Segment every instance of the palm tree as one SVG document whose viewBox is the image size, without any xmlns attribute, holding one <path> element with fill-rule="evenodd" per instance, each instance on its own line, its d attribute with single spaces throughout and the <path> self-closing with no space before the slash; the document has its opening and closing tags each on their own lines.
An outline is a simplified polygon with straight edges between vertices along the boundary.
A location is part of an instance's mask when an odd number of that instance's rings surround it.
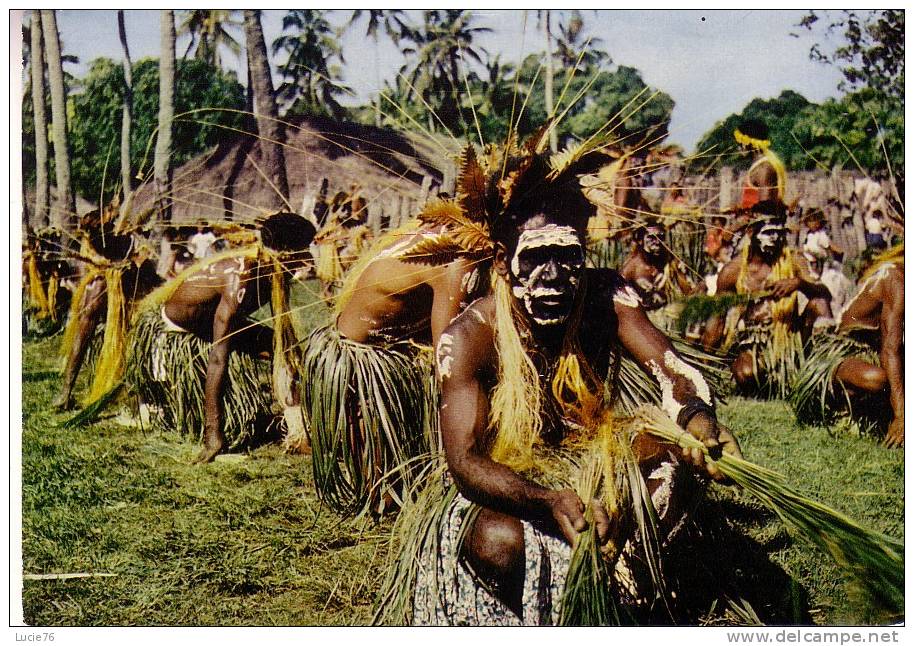
<svg viewBox="0 0 914 646">
<path fill-rule="evenodd" d="M 473 48 L 473 37 L 492 31 L 488 28 L 470 26 L 475 17 L 472 12 L 461 10 L 432 10 L 423 12 L 424 25 L 419 29 L 407 29 L 402 36 L 409 44 L 401 50 L 407 58 L 415 61 L 411 67 L 405 65 L 401 70 L 411 84 L 410 95 L 418 94 L 432 107 L 441 123 L 448 124 L 462 122 L 465 130 L 467 122 L 460 106 L 460 96 L 465 90 L 464 76 L 459 73 L 459 63 L 471 61 L 482 64 L 480 52 L 486 53 L 484 48 Z M 428 114 L 429 129 L 435 130 L 433 115 Z M 475 75 L 468 71 L 466 75 L 468 80 Z"/>
<path fill-rule="evenodd" d="M 285 134 L 278 117 L 266 47 L 260 20 L 260 12 L 255 10 L 244 10 L 244 28 L 248 54 L 249 84 L 253 91 L 253 98 L 263 162 L 264 166 L 263 170 L 276 192 L 272 206 L 276 208 L 288 207 L 289 192 L 283 147 Z"/>
<path fill-rule="evenodd" d="M 154 177 L 158 210 L 162 220 L 168 222 L 171 218 L 171 152 L 172 124 L 174 116 L 175 64 L 175 34 L 174 11 L 164 9 L 161 13 L 161 44 L 158 127 L 154 160 Z"/>
<path fill-rule="evenodd" d="M 66 98 L 58 29 L 54 10 L 41 10 L 41 23 L 47 55 L 47 61 L 52 108 L 53 134 L 57 191 L 56 211 L 52 211 L 51 223 L 63 232 L 70 232 L 75 228 L 76 218 L 75 199 L 71 183 L 71 170 L 67 129 Z M 70 238 L 71 245 L 75 242 L 75 238 Z"/>
<path fill-rule="evenodd" d="M 48 217 L 50 200 L 48 178 L 48 154 L 47 117 L 45 109 L 44 61 L 41 14 L 39 10 L 33 10 L 30 31 L 31 92 L 35 129 L 36 185 L 36 194 L 32 222 L 36 228 L 46 227 L 49 223 Z"/>
<path fill-rule="evenodd" d="M 236 56 L 241 54 L 241 45 L 230 30 L 244 24 L 233 17 L 234 10 L 189 10 L 181 12 L 181 23 L 177 31 L 178 36 L 189 34 L 191 38 L 183 57 L 185 59 L 196 44 L 195 58 L 207 62 L 216 68 L 221 69 L 222 59 L 219 51 L 224 47 Z"/>
<path fill-rule="evenodd" d="M 545 106 L 546 113 L 550 117 L 554 116 L 554 91 L 553 87 L 554 75 L 554 70 L 552 50 L 551 15 L 551 10 L 538 10 L 537 12 L 543 34 L 545 39 L 546 49 L 544 88 Z M 552 152 L 557 152 L 557 132 L 555 128 L 552 128 L 549 133 L 550 148 Z"/>
<path fill-rule="evenodd" d="M 272 50 L 274 55 L 284 51 L 288 53 L 286 61 L 277 68 L 285 80 L 278 89 L 277 95 L 285 104 L 287 112 L 318 114 L 325 114 L 335 118 L 341 118 L 345 112 L 336 97 L 353 91 L 341 83 L 342 77 L 341 68 L 333 63 L 334 58 L 344 64 L 342 50 L 334 30 L 325 17 L 326 12 L 317 10 L 291 10 L 283 19 L 283 32 L 289 30 L 294 33 L 280 35 L 273 43 Z"/>
<path fill-rule="evenodd" d="M 132 92 L 132 65 L 127 41 L 123 10 L 117 10 L 118 32 L 124 54 L 123 68 L 124 72 L 124 99 L 122 119 L 120 156 L 121 156 L 121 176 L 123 196 L 121 207 L 120 218 L 125 218 L 130 210 L 132 198 L 132 181 L 130 149 L 133 99 Z"/>
<path fill-rule="evenodd" d="M 602 39 L 593 37 L 585 38 L 585 28 L 582 15 L 579 10 L 573 10 L 565 23 L 560 20 L 558 26 L 559 33 L 555 38 L 556 50 L 555 55 L 564 69 L 569 69 L 577 65 L 579 69 L 586 68 L 610 61 L 607 53 L 594 47 L 602 43 Z M 588 50 L 582 52 L 586 45 Z"/>
<path fill-rule="evenodd" d="M 375 67 L 377 88 L 381 88 L 379 41 L 379 28 L 383 26 L 384 31 L 394 44 L 398 45 L 401 37 L 409 28 L 400 17 L 405 15 L 404 10 L 364 10 L 358 9 L 353 11 L 345 27 L 350 28 L 360 19 L 363 14 L 367 12 L 367 24 L 365 35 L 369 37 L 374 41 L 375 53 Z M 381 112 L 381 100 L 378 96 L 374 102 L 375 114 L 375 125 L 380 127 L 382 123 Z"/>
</svg>

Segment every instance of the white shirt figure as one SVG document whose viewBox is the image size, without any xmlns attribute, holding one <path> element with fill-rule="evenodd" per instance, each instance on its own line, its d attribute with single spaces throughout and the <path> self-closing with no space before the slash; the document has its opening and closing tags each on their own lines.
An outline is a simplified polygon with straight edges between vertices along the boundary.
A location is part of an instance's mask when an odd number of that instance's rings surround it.
<svg viewBox="0 0 914 646">
<path fill-rule="evenodd" d="M 199 232 L 190 237 L 187 244 L 188 249 L 195 259 L 201 259 L 211 254 L 212 248 L 217 238 L 211 231 Z"/>
<path fill-rule="evenodd" d="M 804 255 L 811 261 L 822 260 L 828 256 L 831 245 L 830 237 L 824 229 L 820 229 L 817 231 L 810 231 L 807 233 L 803 248 Z"/>
<path fill-rule="evenodd" d="M 873 213 L 868 213 L 864 219 L 865 228 L 867 233 L 881 236 L 883 229 L 881 219 Z"/>
</svg>

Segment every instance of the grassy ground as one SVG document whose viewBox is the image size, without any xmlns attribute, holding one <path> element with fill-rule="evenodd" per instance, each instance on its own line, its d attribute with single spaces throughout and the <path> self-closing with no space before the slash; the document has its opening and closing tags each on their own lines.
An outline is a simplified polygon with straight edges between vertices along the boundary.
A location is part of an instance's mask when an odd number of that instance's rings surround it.
<svg viewBox="0 0 914 646">
<path fill-rule="evenodd" d="M 366 520 L 343 520 L 321 507 L 313 492 L 309 457 L 284 454 L 277 446 L 264 446 L 244 455 L 226 456 L 203 468 L 189 465 L 198 447 L 177 434 L 145 432 L 112 416 L 78 431 L 56 428 L 62 416 L 51 413 L 49 404 L 59 384 L 53 361 L 57 339 L 25 344 L 24 348 L 22 457 L 23 573 L 102 573 L 114 576 L 59 580 L 26 580 L 23 585 L 24 617 L 32 625 L 363 625 L 370 621 L 373 598 L 380 584 L 389 521 L 378 525 Z M 757 618 L 768 623 L 858 624 L 877 620 L 862 601 L 849 594 L 839 570 L 824 555 L 793 539 L 776 519 L 739 493 L 715 485 L 695 512 L 698 525 L 687 532 L 669 559 L 668 575 L 676 581 L 678 617 L 688 623 L 744 623 Z M 722 420 L 737 431 L 747 458 L 784 473 L 793 485 L 871 527 L 903 538 L 903 452 L 883 450 L 876 442 L 845 431 L 797 427 L 784 403 L 734 399 L 722 409 Z M 306 328 L 326 319 L 326 312 L 320 307 L 307 309 Z"/>
</svg>

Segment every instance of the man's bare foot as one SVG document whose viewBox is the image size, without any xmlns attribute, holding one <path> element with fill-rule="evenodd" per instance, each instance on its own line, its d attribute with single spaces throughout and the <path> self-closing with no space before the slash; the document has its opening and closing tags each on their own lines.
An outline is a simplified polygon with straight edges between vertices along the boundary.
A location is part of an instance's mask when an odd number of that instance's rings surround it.
<svg viewBox="0 0 914 646">
<path fill-rule="evenodd" d="M 59 411 L 64 411 L 72 409 L 75 403 L 72 397 L 68 394 L 62 393 L 52 401 L 52 406 Z"/>
<path fill-rule="evenodd" d="M 892 421 L 889 427 L 887 434 L 883 442 L 883 445 L 889 448 L 899 448 L 904 447 L 904 422 L 903 418 L 897 418 Z"/>
<path fill-rule="evenodd" d="M 212 462 L 221 451 L 222 447 L 221 443 L 216 446 L 205 446 L 193 461 L 193 464 L 204 464 Z"/>
</svg>

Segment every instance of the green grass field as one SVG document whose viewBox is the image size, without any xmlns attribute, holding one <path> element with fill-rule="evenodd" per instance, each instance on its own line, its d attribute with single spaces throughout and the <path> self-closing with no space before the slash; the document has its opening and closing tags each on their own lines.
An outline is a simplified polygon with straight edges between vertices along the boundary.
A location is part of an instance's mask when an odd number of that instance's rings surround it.
<svg viewBox="0 0 914 646">
<path fill-rule="evenodd" d="M 57 338 L 25 344 L 23 352 L 22 506 L 23 574 L 93 573 L 111 576 L 23 581 L 25 622 L 34 625 L 364 625 L 370 621 L 374 596 L 381 582 L 391 520 L 342 519 L 322 507 L 313 492 L 309 457 L 284 454 L 278 446 L 263 446 L 247 454 L 226 456 L 204 467 L 189 464 L 199 447 L 191 440 L 175 433 L 151 433 L 111 415 L 81 430 L 65 430 L 55 426 L 65 417 L 51 412 L 50 403 L 58 386 L 55 359 Z M 698 624 L 745 623 L 757 620 L 779 624 L 860 624 L 880 621 L 848 587 L 838 568 L 826 556 L 792 537 L 775 517 L 737 491 L 714 485 L 694 513 L 695 523 L 678 542 L 666 570 L 677 591 L 676 608 L 680 622 Z M 733 399 L 722 410 L 721 419 L 738 433 L 746 458 L 784 473 L 792 485 L 870 527 L 903 539 L 903 452 L 885 450 L 874 440 L 850 432 L 798 427 L 784 403 Z M 308 309 L 304 329 L 326 317 L 323 307 Z"/>
</svg>

